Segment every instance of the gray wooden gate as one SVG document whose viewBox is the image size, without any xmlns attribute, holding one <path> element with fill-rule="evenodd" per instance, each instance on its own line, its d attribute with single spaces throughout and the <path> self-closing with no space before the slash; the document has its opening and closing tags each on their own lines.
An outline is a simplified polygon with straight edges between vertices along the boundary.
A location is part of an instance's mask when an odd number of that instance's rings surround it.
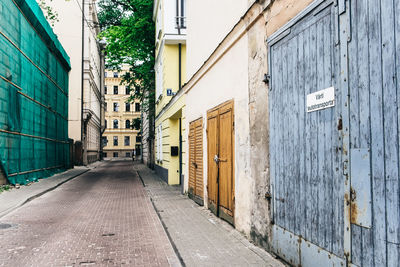
<svg viewBox="0 0 400 267">
<path fill-rule="evenodd" d="M 304 11 L 268 39 L 271 82 L 270 87 L 270 155 L 273 229 L 272 246 L 275 252 L 293 264 L 307 266 L 339 266 L 343 265 L 374 266 L 400 266 L 399 142 L 400 112 L 398 98 L 400 63 L 400 5 L 398 0 L 374 1 L 338 1 L 315 1 Z M 307 113 L 307 95 L 329 87 L 334 87 L 335 97 L 335 106 Z"/>
</svg>

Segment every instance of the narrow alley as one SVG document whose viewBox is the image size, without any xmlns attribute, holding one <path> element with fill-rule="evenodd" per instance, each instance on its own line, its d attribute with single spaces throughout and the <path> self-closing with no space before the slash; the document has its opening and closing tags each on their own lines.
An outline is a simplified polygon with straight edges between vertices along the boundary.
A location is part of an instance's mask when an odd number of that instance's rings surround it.
<svg viewBox="0 0 400 267">
<path fill-rule="evenodd" d="M 180 193 L 179 188 L 175 186 L 169 186 L 158 178 L 153 171 L 138 163 L 134 165 L 128 160 L 113 160 L 103 162 L 93 169 L 65 183 L 54 190 L 31 201 L 0 219 L 0 242 L 2 246 L 0 253 L 0 266 L 7 266 L 179 266 L 183 265 L 190 266 L 284 266 L 263 250 L 253 245 L 234 228 L 215 217 Z M 159 219 L 156 210 L 161 214 Z"/>
</svg>

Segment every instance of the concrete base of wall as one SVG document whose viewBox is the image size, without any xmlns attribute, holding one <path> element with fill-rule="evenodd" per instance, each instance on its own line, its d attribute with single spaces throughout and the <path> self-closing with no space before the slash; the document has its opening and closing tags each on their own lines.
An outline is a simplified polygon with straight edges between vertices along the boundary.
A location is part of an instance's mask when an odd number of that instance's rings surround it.
<svg viewBox="0 0 400 267">
<path fill-rule="evenodd" d="M 167 183 L 168 183 L 168 169 L 162 167 L 156 164 L 155 165 L 155 170 L 156 172 L 162 179 L 163 180 Z"/>
<path fill-rule="evenodd" d="M 4 185 L 8 183 L 6 176 L 4 174 L 2 169 L 0 167 L 0 185 Z"/>
</svg>

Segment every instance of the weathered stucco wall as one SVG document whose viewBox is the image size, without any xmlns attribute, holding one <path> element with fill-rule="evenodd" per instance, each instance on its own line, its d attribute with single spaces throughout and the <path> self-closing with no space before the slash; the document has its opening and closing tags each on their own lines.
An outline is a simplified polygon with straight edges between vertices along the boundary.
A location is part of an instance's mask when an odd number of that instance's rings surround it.
<svg viewBox="0 0 400 267">
<path fill-rule="evenodd" d="M 246 38 L 240 38 L 235 44 L 219 61 L 214 62 L 215 65 L 209 70 L 187 94 L 186 103 L 186 129 L 188 129 L 190 122 L 202 117 L 204 122 L 203 137 L 203 142 L 204 190 L 205 194 L 204 199 L 207 200 L 207 137 L 206 133 L 207 121 L 207 111 L 226 101 L 233 99 L 234 103 L 235 140 L 235 224 L 237 228 L 245 232 L 249 232 L 250 210 L 251 207 L 249 199 L 251 179 L 249 171 L 249 156 L 250 152 L 249 141 L 248 100 L 247 86 L 248 82 L 247 75 L 248 71 L 247 64 L 247 42 Z M 187 191 L 187 181 L 185 184 Z M 235 62 L 234 67 L 231 66 Z"/>
<path fill-rule="evenodd" d="M 279 1 L 243 1 L 240 16 L 236 16 L 237 22 L 229 24 L 233 30 L 229 32 L 219 29 L 211 42 L 213 50 L 202 47 L 205 39 L 188 36 L 188 70 L 190 80 L 185 88 L 187 95 L 187 128 L 191 121 L 202 117 L 204 122 L 203 139 L 203 150 L 205 203 L 207 206 L 207 111 L 227 100 L 234 99 L 235 145 L 235 227 L 253 239 L 259 244 L 268 249 L 268 239 L 270 235 L 270 202 L 266 195 L 269 191 L 270 182 L 269 165 L 269 147 L 268 84 L 263 82 L 264 74 L 268 74 L 268 53 L 266 40 L 268 36 L 277 30 L 312 2 L 312 0 L 297 1 L 293 0 Z M 191 17 L 193 28 L 189 28 L 188 35 L 196 29 L 195 22 L 200 24 L 205 21 Z M 193 71 L 199 69 L 200 59 L 205 60 L 209 58 L 195 75 Z M 223 9 L 216 8 L 216 13 L 223 13 Z M 229 9 L 226 15 L 232 19 L 233 13 L 229 14 Z M 221 43 L 215 42 L 218 38 L 225 41 Z M 185 188 L 187 191 L 187 179 L 185 179 Z"/>
<path fill-rule="evenodd" d="M 261 2 L 249 11 L 247 24 L 254 23 L 249 29 L 247 34 L 248 42 L 249 104 L 250 140 L 251 151 L 250 158 L 251 172 L 254 185 L 252 195 L 251 229 L 250 234 L 252 239 L 265 248 L 269 248 L 268 243 L 268 239 L 270 236 L 270 201 L 266 196 L 269 191 L 270 184 L 269 161 L 269 112 L 268 93 L 269 89 L 268 85 L 262 81 L 264 74 L 268 74 L 268 52 L 266 39 L 311 3 L 313 0 L 306 0 L 298 1 L 294 0 L 278 1 L 272 1 L 266 0 Z"/>
</svg>

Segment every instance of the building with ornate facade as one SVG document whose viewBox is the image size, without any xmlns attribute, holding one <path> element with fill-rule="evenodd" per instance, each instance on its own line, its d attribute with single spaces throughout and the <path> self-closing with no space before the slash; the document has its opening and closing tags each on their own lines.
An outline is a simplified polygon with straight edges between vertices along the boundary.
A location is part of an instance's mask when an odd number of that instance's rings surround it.
<svg viewBox="0 0 400 267">
<path fill-rule="evenodd" d="M 131 90 L 128 86 L 121 84 L 121 76 L 130 66 L 124 66 L 120 72 L 106 69 L 105 74 L 105 124 L 106 128 L 103 137 L 103 157 L 107 158 L 116 157 L 131 157 L 134 149 L 138 158 L 141 153 L 141 139 L 140 130 L 134 127 L 134 120 L 140 118 L 140 113 L 141 105 L 138 99 L 135 103 L 127 102 L 131 94 Z"/>
<path fill-rule="evenodd" d="M 97 15 L 96 0 L 79 0 L 75 1 L 47 1 L 54 11 L 58 13 L 58 22 L 55 23 L 53 28 L 61 43 L 65 48 L 71 59 L 71 71 L 69 75 L 68 132 L 69 138 L 73 139 L 75 143 L 74 157 L 76 165 L 86 165 L 91 163 L 100 159 L 101 153 L 101 134 L 104 129 L 104 101 L 103 97 L 104 79 L 103 75 L 104 71 L 104 57 L 102 53 L 102 48 L 97 38 L 100 29 Z"/>
</svg>

